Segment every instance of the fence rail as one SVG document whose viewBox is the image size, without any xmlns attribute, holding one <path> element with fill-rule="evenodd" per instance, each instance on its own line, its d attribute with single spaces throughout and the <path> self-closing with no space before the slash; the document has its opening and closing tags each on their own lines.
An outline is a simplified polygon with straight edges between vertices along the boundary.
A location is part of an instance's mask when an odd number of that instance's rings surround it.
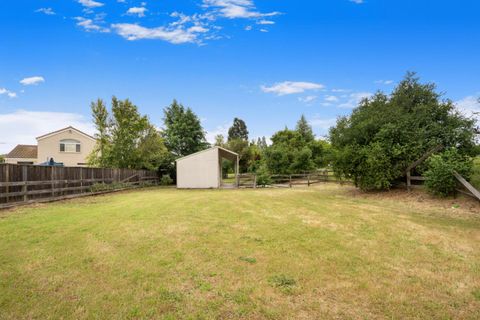
<svg viewBox="0 0 480 320">
<path fill-rule="evenodd" d="M 270 182 L 266 185 L 270 187 L 285 188 L 291 188 L 295 186 L 302 185 L 310 186 L 318 183 L 327 182 L 338 182 L 343 183 L 348 181 L 340 180 L 336 177 L 334 175 L 332 170 L 323 170 L 314 172 L 301 174 L 281 174 L 273 175 L 269 177 Z M 258 176 L 252 173 L 253 174 L 240 174 L 238 177 L 238 183 L 239 187 L 244 188 L 256 188 L 260 186 Z"/>
<path fill-rule="evenodd" d="M 145 183 L 153 183 L 158 182 L 158 177 L 156 172 L 144 170 L 97 168 L 71 167 L 60 167 L 6 164 L 0 164 L 0 208 L 15 206 L 20 204 L 49 201 L 86 195 L 95 193 L 99 193 L 95 186 L 113 187 L 116 183 L 120 187 L 127 188 L 141 185 Z"/>
</svg>

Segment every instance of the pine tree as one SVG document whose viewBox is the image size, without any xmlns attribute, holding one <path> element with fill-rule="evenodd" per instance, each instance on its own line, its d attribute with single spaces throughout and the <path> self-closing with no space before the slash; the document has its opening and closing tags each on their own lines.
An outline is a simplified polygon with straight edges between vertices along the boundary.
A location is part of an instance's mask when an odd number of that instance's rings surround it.
<svg viewBox="0 0 480 320">
<path fill-rule="evenodd" d="M 304 140 L 305 142 L 309 142 L 314 140 L 315 138 L 311 127 L 308 123 L 304 115 L 302 115 L 298 122 L 297 121 L 296 130 Z"/>
</svg>

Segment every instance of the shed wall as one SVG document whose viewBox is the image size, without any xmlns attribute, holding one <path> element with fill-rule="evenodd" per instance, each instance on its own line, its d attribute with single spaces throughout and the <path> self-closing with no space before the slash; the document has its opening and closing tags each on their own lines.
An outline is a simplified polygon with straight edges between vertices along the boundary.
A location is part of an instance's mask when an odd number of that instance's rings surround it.
<svg viewBox="0 0 480 320">
<path fill-rule="evenodd" d="M 199 188 L 197 189 L 206 188 L 220 188 L 220 170 L 218 156 L 219 158 L 218 149 L 211 149 L 204 152 L 198 153 L 186 158 L 181 159 L 177 161 L 177 188 Z"/>
</svg>

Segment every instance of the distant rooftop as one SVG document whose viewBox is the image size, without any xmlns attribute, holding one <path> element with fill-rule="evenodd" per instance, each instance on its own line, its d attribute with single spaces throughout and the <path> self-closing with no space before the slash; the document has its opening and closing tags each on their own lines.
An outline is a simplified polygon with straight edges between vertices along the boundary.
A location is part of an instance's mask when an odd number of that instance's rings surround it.
<svg viewBox="0 0 480 320">
<path fill-rule="evenodd" d="M 5 156 L 7 158 L 23 158 L 36 159 L 37 157 L 37 146 L 35 145 L 17 145 L 12 151 Z"/>
</svg>

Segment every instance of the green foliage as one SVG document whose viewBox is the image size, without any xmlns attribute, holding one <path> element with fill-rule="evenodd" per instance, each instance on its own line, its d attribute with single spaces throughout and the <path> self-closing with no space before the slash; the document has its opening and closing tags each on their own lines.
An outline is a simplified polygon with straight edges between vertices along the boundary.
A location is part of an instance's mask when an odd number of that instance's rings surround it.
<svg viewBox="0 0 480 320">
<path fill-rule="evenodd" d="M 256 171 L 256 180 L 257 186 L 266 186 L 271 184 L 272 182 L 271 176 L 265 163 L 266 162 L 261 162 L 257 170 Z"/>
<path fill-rule="evenodd" d="M 205 149 L 209 146 L 205 138 L 205 133 L 201 125 L 200 120 L 194 112 L 189 108 L 185 108 L 181 103 L 180 105 L 175 99 L 170 106 L 164 109 L 164 123 L 165 127 L 163 133 L 166 145 L 169 151 L 174 154 L 175 158 L 185 156 Z"/>
<path fill-rule="evenodd" d="M 215 136 L 215 141 L 214 145 L 216 146 L 223 147 L 227 144 L 225 144 L 225 139 L 223 135 L 221 134 L 219 134 Z"/>
<path fill-rule="evenodd" d="M 441 145 L 447 148 L 456 147 L 460 154 L 470 155 L 474 149 L 474 121 L 465 117 L 458 112 L 450 100 L 442 101 L 433 84 L 421 84 L 413 73 L 409 73 L 393 92 L 390 97 L 380 92 L 371 98 L 362 100 L 357 108 L 353 110 L 352 115 L 339 118 L 335 127 L 330 130 L 330 140 L 332 144 L 333 167 L 337 176 L 353 180 L 357 186 L 365 190 L 386 190 L 398 179 L 404 177 L 406 168 L 429 150 L 436 146 Z"/>
<path fill-rule="evenodd" d="M 164 186 L 170 185 L 173 184 L 173 179 L 168 175 L 163 175 L 161 179 L 160 180 L 160 184 Z"/>
<path fill-rule="evenodd" d="M 5 158 L 4 155 L 0 155 L 0 163 L 4 163 L 5 162 Z"/>
<path fill-rule="evenodd" d="M 327 152 L 329 152 L 328 142 L 315 139 L 311 128 L 308 124 L 304 116 L 298 121 L 296 130 L 290 130 L 287 128 L 276 133 L 271 137 L 272 145 L 265 149 L 265 159 L 268 170 L 272 173 L 279 174 L 287 174 L 308 172 L 327 165 Z"/>
<path fill-rule="evenodd" d="M 310 142 L 314 140 L 315 139 L 312 128 L 311 127 L 308 123 L 304 115 L 302 113 L 302 115 L 298 122 L 297 121 L 296 129 L 295 129 L 300 135 L 302 139 L 306 142 Z"/>
<path fill-rule="evenodd" d="M 248 137 L 249 131 L 248 133 L 247 127 L 245 123 L 242 119 L 236 118 L 234 118 L 233 125 L 229 128 L 228 133 L 228 143 L 232 140 L 243 140 L 248 141 Z"/>
<path fill-rule="evenodd" d="M 451 148 L 441 153 L 430 157 L 427 163 L 428 169 L 424 174 L 427 180 L 426 180 L 425 184 L 427 188 L 431 193 L 441 196 L 448 196 L 454 194 L 458 182 L 454 176 L 455 171 L 468 180 L 472 173 L 472 162 L 471 158 L 461 154 L 455 148 Z"/>
<path fill-rule="evenodd" d="M 262 153 L 263 152 L 267 149 L 268 145 L 266 141 L 266 139 L 264 135 L 261 139 L 260 136 L 257 140 L 256 145 L 259 149 Z"/>
<path fill-rule="evenodd" d="M 123 168 L 157 170 L 160 165 L 169 154 L 160 135 L 153 125 L 151 125 L 147 117 L 140 114 L 137 107 L 127 99 L 122 101 L 113 96 L 111 108 L 112 114 L 109 114 L 104 102 L 100 99 L 95 102 L 92 102 L 91 107 L 95 126 L 97 130 L 96 136 L 97 142 L 93 151 L 89 156 L 88 161 L 90 165 L 101 167 Z"/>
<path fill-rule="evenodd" d="M 94 192 L 92 193 L 98 192 L 111 191 L 115 190 L 124 189 L 130 187 L 130 185 L 126 183 L 115 182 L 113 183 L 108 183 L 110 184 L 102 183 L 97 183 L 93 184 L 90 188 L 90 192 Z"/>
</svg>

